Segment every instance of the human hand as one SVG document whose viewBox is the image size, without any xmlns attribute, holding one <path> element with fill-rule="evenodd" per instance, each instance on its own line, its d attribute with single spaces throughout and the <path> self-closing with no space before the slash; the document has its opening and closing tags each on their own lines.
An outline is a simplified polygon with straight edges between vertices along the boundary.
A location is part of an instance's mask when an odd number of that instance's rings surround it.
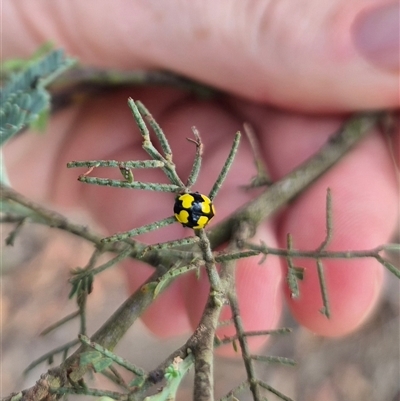
<svg viewBox="0 0 400 401">
<path fill-rule="evenodd" d="M 175 153 L 175 161 L 182 176 L 190 170 L 194 152 L 186 142 L 192 124 L 198 128 L 205 144 L 203 169 L 196 190 L 207 193 L 220 169 L 236 132 L 246 120 L 256 128 L 265 161 L 274 179 L 279 179 L 316 151 L 342 122 L 344 113 L 358 110 L 398 107 L 398 4 L 389 5 L 377 0 L 367 7 L 360 1 L 305 2 L 272 1 L 134 3 L 97 1 L 95 10 L 91 3 L 70 0 L 51 3 L 44 1 L 6 2 L 3 6 L 3 28 L 7 35 L 3 42 L 3 58 L 27 55 L 49 39 L 83 62 L 97 66 L 126 69 L 162 67 L 218 87 L 245 99 L 233 98 L 223 105 L 216 101 L 204 102 L 173 89 L 150 88 L 132 89 L 87 101 L 57 115 L 49 126 L 50 137 L 25 136 L 8 145 L 7 159 L 13 186 L 36 199 L 51 200 L 65 206 L 85 205 L 110 233 L 126 230 L 171 215 L 173 202 L 167 194 L 141 193 L 83 185 L 76 182 L 76 171 L 65 170 L 66 161 L 82 159 L 109 159 L 126 160 L 143 158 L 139 134 L 133 135 L 133 119 L 125 103 L 129 95 L 142 101 L 166 132 Z M 386 139 L 376 131 L 279 215 L 260 226 L 256 236 L 271 246 L 285 247 L 286 233 L 292 233 L 296 249 L 315 249 L 325 236 L 325 195 L 327 186 L 333 190 L 334 237 L 330 249 L 368 249 L 388 241 L 395 227 L 398 212 L 396 178 Z M 288 300 L 291 311 L 300 323 L 317 333 L 330 336 L 346 334 L 359 326 L 376 304 L 382 286 L 383 272 L 374 260 L 331 261 L 325 263 L 332 314 L 330 321 L 319 313 L 321 298 L 313 263 L 300 261 L 307 270 L 299 301 Z M 257 258 L 239 261 L 237 273 L 239 299 L 246 331 L 276 328 L 282 309 L 282 268 L 280 260 L 268 257 L 267 263 L 259 267 Z M 175 335 L 191 329 L 199 321 L 208 289 L 207 280 L 188 275 L 176 281 L 144 314 L 143 320 L 152 331 L 161 336 Z M 244 140 L 231 172 L 215 202 L 218 213 L 212 223 L 227 216 L 253 195 L 238 188 L 254 174 L 252 154 Z M 134 262 L 125 265 L 130 289 L 137 288 L 150 273 L 149 268 Z M 181 237 L 190 233 L 177 224 L 166 230 L 149 234 L 145 239 L 152 243 Z M 144 176 L 147 181 L 161 181 L 156 171 Z M 372 41 L 382 30 L 387 32 L 381 43 Z M 24 174 L 18 174 L 23 160 Z"/>
</svg>

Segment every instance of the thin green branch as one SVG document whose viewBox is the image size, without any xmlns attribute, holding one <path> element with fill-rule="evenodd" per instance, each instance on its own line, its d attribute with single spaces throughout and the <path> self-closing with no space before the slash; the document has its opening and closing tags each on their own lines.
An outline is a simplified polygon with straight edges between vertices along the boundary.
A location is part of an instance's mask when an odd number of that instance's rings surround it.
<svg viewBox="0 0 400 401">
<path fill-rule="evenodd" d="M 186 138 L 188 141 L 193 142 L 196 146 L 196 152 L 194 161 L 191 172 L 190 173 L 186 183 L 186 187 L 188 190 L 194 185 L 197 180 L 200 171 L 202 159 L 203 149 L 203 144 L 198 130 L 193 125 L 192 130 L 193 134 L 195 138 L 194 140 L 190 138 Z"/>
<path fill-rule="evenodd" d="M 135 102 L 132 98 L 128 98 L 128 104 L 133 114 L 135 120 L 143 139 L 143 143 L 142 146 L 145 151 L 149 154 L 152 159 L 157 160 L 164 162 L 164 158 L 162 156 L 158 151 L 152 144 L 150 137 L 150 133 L 142 116 Z"/>
<path fill-rule="evenodd" d="M 382 257 L 381 255 L 377 254 L 376 253 L 373 257 L 380 263 L 390 272 L 400 279 L 400 270 L 390 262 Z"/>
<path fill-rule="evenodd" d="M 222 290 L 220 278 L 218 272 L 216 268 L 215 261 L 211 248 L 211 246 L 206 233 L 204 229 L 199 229 L 198 233 L 200 240 L 201 240 L 199 244 L 202 251 L 206 269 L 208 276 L 211 288 L 213 292 L 221 293 Z"/>
<path fill-rule="evenodd" d="M 126 332 L 132 325 L 142 314 L 147 307 L 153 302 L 155 289 L 159 275 L 156 271 L 147 281 L 144 285 L 132 294 L 113 314 L 91 338 L 92 341 L 111 351 L 112 351 Z M 67 370 L 76 365 L 76 361 L 83 349 L 82 347 L 72 354 L 68 359 L 62 367 Z M 81 379 L 87 370 L 87 367 L 74 368 L 70 375 L 70 379 L 75 382 Z"/>
<path fill-rule="evenodd" d="M 172 184 L 152 183 L 148 183 L 136 181 L 131 182 L 119 180 L 115 180 L 106 178 L 91 177 L 84 175 L 78 176 L 78 181 L 83 182 L 88 184 L 104 186 L 122 188 L 136 189 L 152 191 L 169 192 L 175 193 L 179 191 L 181 187 Z"/>
<path fill-rule="evenodd" d="M 162 161 L 156 160 L 150 160 L 128 161 L 123 162 L 114 160 L 90 160 L 88 161 L 72 161 L 67 163 L 67 168 L 92 167 L 114 167 L 118 168 L 121 167 L 138 169 L 153 168 L 161 168 L 165 165 Z"/>
<path fill-rule="evenodd" d="M 291 366 L 295 366 L 296 362 L 292 359 L 284 357 L 269 356 L 261 355 L 256 355 L 252 354 L 254 355 L 250 355 L 251 359 L 262 362 L 271 363 L 277 363 L 279 364 Z"/>
<path fill-rule="evenodd" d="M 129 386 L 128 385 L 115 367 L 111 365 L 108 369 L 101 372 L 101 373 L 111 381 L 127 391 L 129 390 Z"/>
<path fill-rule="evenodd" d="M 159 125 L 145 106 L 139 101 L 135 101 L 136 105 L 140 113 L 149 123 L 157 137 L 163 151 L 165 159 L 172 164 L 172 151 L 167 138 L 163 131 Z"/>
<path fill-rule="evenodd" d="M 49 326 L 40 333 L 40 336 L 44 336 L 61 326 L 79 316 L 80 311 L 78 310 L 74 312 L 61 319 L 55 323 Z"/>
<path fill-rule="evenodd" d="M 228 294 L 228 298 L 237 335 L 238 340 L 240 345 L 242 357 L 245 367 L 248 381 L 250 385 L 250 389 L 253 395 L 254 401 L 261 401 L 261 395 L 258 387 L 255 381 L 256 375 L 254 366 L 250 352 L 250 350 L 241 317 L 239 307 L 235 290 L 232 288 Z"/>
<path fill-rule="evenodd" d="M 200 241 L 199 237 L 194 236 L 192 237 L 187 237 L 180 239 L 170 241 L 156 244 L 150 245 L 144 250 L 144 254 L 150 251 L 166 249 L 172 250 L 172 248 L 183 246 L 192 245 L 197 243 Z M 174 217 L 175 221 L 173 222 L 176 222 L 176 220 Z"/>
<path fill-rule="evenodd" d="M 276 335 L 288 334 L 292 333 L 292 329 L 288 328 L 279 328 L 281 329 L 270 330 L 250 331 L 241 333 L 242 336 L 247 337 L 259 336 Z M 228 344 L 239 339 L 239 334 L 237 334 L 232 336 L 223 338 L 219 340 L 219 342 L 218 346 Z M 233 320 L 229 320 L 228 323 L 231 324 Z"/>
<path fill-rule="evenodd" d="M 249 383 L 248 381 L 244 381 L 238 385 L 233 389 L 227 393 L 224 397 L 220 398 L 219 401 L 232 401 L 236 399 L 237 398 L 233 398 L 236 394 L 245 390 L 248 388 L 249 388 Z"/>
<path fill-rule="evenodd" d="M 79 344 L 79 339 L 75 339 L 71 341 L 46 353 L 39 358 L 35 360 L 30 364 L 28 366 L 24 371 L 24 374 L 26 374 L 31 370 L 40 364 L 46 361 L 51 360 L 53 359 L 55 355 L 61 353 L 66 351 L 64 350 L 68 350 L 78 344 Z"/>
<path fill-rule="evenodd" d="M 321 251 L 325 250 L 331 241 L 333 234 L 333 229 L 332 208 L 332 199 L 331 192 L 330 188 L 327 189 L 326 200 L 326 237 L 317 250 L 317 252 L 321 252 Z"/>
<path fill-rule="evenodd" d="M 228 253 L 224 253 L 216 254 L 215 257 L 215 261 L 218 263 L 228 262 L 229 261 L 242 259 L 244 258 L 256 256 L 260 254 L 260 252 L 256 250 L 246 250 L 244 251 L 240 251 Z"/>
<path fill-rule="evenodd" d="M 80 323 L 80 328 L 79 333 L 85 335 L 87 331 L 86 320 L 86 308 L 88 291 L 79 291 L 78 295 L 77 296 L 77 304 L 79 309 Z"/>
<path fill-rule="evenodd" d="M 130 248 L 127 248 L 121 252 L 116 256 L 98 267 L 91 270 L 92 274 L 96 275 L 113 266 L 116 265 L 130 256 L 132 252 Z"/>
<path fill-rule="evenodd" d="M 263 158 L 260 151 L 261 147 L 256 136 L 253 127 L 247 122 L 243 124 L 245 133 L 247 137 L 249 143 L 253 154 L 254 163 L 256 167 L 257 175 L 252 178 L 250 185 L 246 186 L 248 189 L 261 186 L 270 185 L 272 182 Z"/>
<path fill-rule="evenodd" d="M 106 243 L 118 241 L 123 241 L 131 237 L 159 229 L 160 228 L 167 226 L 176 222 L 175 216 L 172 216 L 147 225 L 136 228 L 126 232 L 117 233 L 111 236 L 103 238 L 102 242 Z M 144 248 L 142 252 L 146 252 L 146 248 Z"/>
<path fill-rule="evenodd" d="M 389 251 L 398 252 L 400 251 L 400 244 L 396 243 L 387 243 L 389 244 L 385 244 L 378 247 L 376 249 L 377 252 L 385 251 Z"/>
<path fill-rule="evenodd" d="M 27 221 L 27 219 L 29 218 L 25 217 L 17 221 L 15 228 L 10 232 L 6 238 L 5 243 L 8 246 L 13 246 L 15 242 L 16 237 L 18 236 L 25 225 Z"/>
<path fill-rule="evenodd" d="M 321 294 L 322 295 L 323 307 L 319 311 L 329 319 L 331 315 L 330 306 L 327 287 L 323 265 L 321 259 L 317 259 L 316 262 L 319 281 Z"/>
<path fill-rule="evenodd" d="M 196 260 L 191 263 L 187 265 L 178 267 L 174 267 L 168 270 L 169 271 L 159 278 L 159 282 L 154 290 L 154 297 L 156 297 L 166 288 L 167 284 L 171 283 L 171 280 L 188 272 L 191 271 L 200 269 L 201 266 L 205 264 L 203 260 Z"/>
<path fill-rule="evenodd" d="M 55 394 L 62 395 L 64 396 L 69 394 L 80 395 L 92 396 L 97 397 L 108 397 L 114 400 L 124 401 L 128 400 L 128 394 L 125 394 L 113 391 L 105 390 L 94 389 L 85 387 L 84 388 L 74 387 L 62 387 L 54 389 L 50 388 L 50 393 Z"/>
<path fill-rule="evenodd" d="M 81 334 L 78 339 L 84 344 L 94 349 L 124 368 L 138 376 L 146 376 L 146 371 L 132 364 L 128 361 L 116 355 L 107 349 L 96 343 L 92 341 L 86 336 Z"/>
<path fill-rule="evenodd" d="M 254 401 L 261 401 L 261 395 L 259 387 L 256 383 L 256 376 L 254 364 L 251 356 L 247 338 L 240 313 L 239 303 L 237 298 L 235 276 L 236 263 L 234 261 L 230 261 L 221 265 L 221 277 L 227 296 L 232 314 L 232 318 L 240 346 L 242 358 L 244 364 L 249 385 Z M 251 229 L 252 227 L 245 221 L 241 222 L 235 227 L 235 231 L 228 247 L 228 251 L 236 252 L 238 244 L 242 244 L 250 238 L 254 234 Z M 235 341 L 233 339 L 232 344 L 236 351 Z"/>
<path fill-rule="evenodd" d="M 286 278 L 289 288 L 291 292 L 291 297 L 294 298 L 298 298 L 300 294 L 299 290 L 298 281 L 296 273 L 296 269 L 293 263 L 292 257 L 289 254 L 286 258 L 286 259 L 288 266 L 287 278 Z M 287 234 L 287 247 L 288 251 L 292 251 L 293 247 L 292 238 L 291 234 Z"/>
<path fill-rule="evenodd" d="M 175 185 L 180 189 L 184 189 L 184 184 L 177 174 L 174 163 L 172 161 L 172 153 L 167 139 L 163 132 L 142 103 L 138 101 L 136 102 L 131 98 L 128 99 L 128 104 L 132 111 L 135 119 L 143 138 L 142 148 L 155 160 L 159 160 L 163 162 L 164 166 L 162 169 L 169 179 L 171 183 Z M 162 156 L 157 150 L 152 143 L 149 131 L 142 116 L 142 112 L 147 117 L 160 143 L 162 148 L 165 153 L 165 157 Z M 173 191 L 178 193 L 178 190 Z"/>
<path fill-rule="evenodd" d="M 127 244 L 118 243 L 109 245 L 105 247 L 101 242 L 102 236 L 88 229 L 87 225 L 83 225 L 72 223 L 64 216 L 58 213 L 48 209 L 34 202 L 6 186 L 0 184 L 0 194 L 2 201 L 3 199 L 2 208 L 7 201 L 13 209 L 17 209 L 14 213 L 21 213 L 21 218 L 28 216 L 32 222 L 42 224 L 63 230 L 87 240 L 107 251 L 114 252 L 119 252 L 125 248 Z M 136 250 L 141 253 L 145 247 L 137 242 L 133 242 L 129 245 L 132 250 L 132 254 L 134 254 Z"/>
<path fill-rule="evenodd" d="M 221 186 L 225 179 L 228 173 L 233 162 L 239 146 L 241 136 L 240 132 L 237 132 L 234 139 L 230 152 L 220 173 L 209 194 L 209 198 L 212 200 L 215 198 L 221 187 Z"/>
<path fill-rule="evenodd" d="M 245 247 L 249 249 L 259 251 L 268 255 L 273 255 L 275 256 L 296 258 L 301 259 L 301 258 L 308 259 L 345 259 L 368 258 L 377 258 L 377 254 L 380 258 L 379 260 L 384 259 L 379 254 L 385 247 L 384 245 L 368 250 L 337 251 L 324 251 L 318 252 L 315 250 L 307 250 L 276 248 L 269 247 L 265 244 L 261 245 L 246 243 Z"/>
<path fill-rule="evenodd" d="M 263 388 L 274 394 L 278 397 L 284 401 L 294 401 L 292 398 L 288 397 L 282 393 L 277 390 L 266 383 L 260 380 L 257 380 L 258 385 Z"/>
</svg>

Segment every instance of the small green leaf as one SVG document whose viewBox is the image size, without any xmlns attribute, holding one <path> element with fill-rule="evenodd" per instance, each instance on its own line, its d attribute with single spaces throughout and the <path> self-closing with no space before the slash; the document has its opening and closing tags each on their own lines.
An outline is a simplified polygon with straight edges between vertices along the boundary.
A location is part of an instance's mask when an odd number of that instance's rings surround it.
<svg viewBox="0 0 400 401">
<path fill-rule="evenodd" d="M 68 296 L 69 299 L 71 299 L 80 291 L 81 287 L 81 280 L 77 281 L 71 282 L 72 287 L 70 292 Z"/>
<path fill-rule="evenodd" d="M 164 377 L 169 381 L 176 378 L 181 376 L 181 374 L 179 370 L 172 364 L 165 369 L 165 372 Z"/>
<path fill-rule="evenodd" d="M 98 351 L 87 351 L 83 353 L 82 353 L 80 357 L 80 366 L 83 366 L 92 365 L 94 369 L 96 372 L 100 372 L 110 366 L 113 362 L 112 358 L 105 357 Z"/>
<path fill-rule="evenodd" d="M 164 278 L 164 280 L 162 277 L 154 289 L 153 298 L 155 299 L 160 293 L 164 288 L 168 280 Z"/>
<path fill-rule="evenodd" d="M 300 267 L 294 267 L 293 269 L 294 275 L 295 275 L 297 279 L 302 280 L 304 279 L 304 268 Z"/>
<path fill-rule="evenodd" d="M 41 111 L 37 116 L 37 118 L 33 120 L 30 124 L 30 128 L 40 133 L 44 133 L 47 127 L 49 121 L 50 115 L 50 110 L 51 109 L 47 108 Z"/>
<path fill-rule="evenodd" d="M 233 340 L 232 343 L 233 348 L 236 353 L 238 352 L 238 349 L 236 340 Z"/>
<path fill-rule="evenodd" d="M 128 386 L 131 387 L 141 387 L 145 381 L 145 378 L 142 376 L 138 376 L 130 382 Z"/>
<path fill-rule="evenodd" d="M 85 366 L 89 364 L 93 364 L 103 358 L 102 354 L 100 352 L 96 351 L 86 351 L 88 352 L 83 352 L 80 356 L 80 366 Z"/>
<path fill-rule="evenodd" d="M 114 361 L 110 358 L 103 358 L 99 360 L 92 363 L 93 367 L 96 372 L 100 372 L 109 367 L 113 362 Z"/>
<path fill-rule="evenodd" d="M 56 50 L 50 52 L 37 60 L 27 62 L 25 69 L 17 74 L 12 74 L 7 82 L 0 90 L 0 96 L 1 100 L 0 109 L 0 147 L 18 132 L 37 119 L 41 113 L 48 111 L 50 103 L 50 96 L 49 92 L 45 90 L 45 86 L 51 83 L 58 76 L 68 68 L 71 67 L 74 61 L 65 57 L 62 50 Z"/>
<path fill-rule="evenodd" d="M 128 168 L 121 165 L 120 167 L 119 165 L 119 169 L 122 175 L 127 182 L 132 183 L 134 180 L 134 176 L 132 170 Z"/>
<path fill-rule="evenodd" d="M 93 288 L 94 275 L 93 274 L 89 274 L 87 277 L 85 285 L 85 288 L 88 294 L 90 294 L 92 292 Z"/>
</svg>

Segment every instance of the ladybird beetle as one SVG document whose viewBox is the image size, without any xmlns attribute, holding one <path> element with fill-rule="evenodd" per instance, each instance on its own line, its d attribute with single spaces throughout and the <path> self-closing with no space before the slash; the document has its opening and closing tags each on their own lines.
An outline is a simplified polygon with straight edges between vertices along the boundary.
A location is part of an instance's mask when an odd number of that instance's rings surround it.
<svg viewBox="0 0 400 401">
<path fill-rule="evenodd" d="M 174 206 L 174 211 L 175 217 L 184 227 L 188 227 L 194 229 L 199 229 L 204 228 L 215 215 L 215 210 L 212 201 L 206 196 L 197 192 L 193 193 L 186 193 L 177 197 Z"/>
</svg>

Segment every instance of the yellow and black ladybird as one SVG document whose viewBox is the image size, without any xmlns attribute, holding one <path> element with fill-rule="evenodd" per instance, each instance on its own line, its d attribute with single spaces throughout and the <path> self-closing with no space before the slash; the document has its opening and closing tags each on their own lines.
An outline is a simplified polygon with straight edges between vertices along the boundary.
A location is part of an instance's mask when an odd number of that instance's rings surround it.
<svg viewBox="0 0 400 401">
<path fill-rule="evenodd" d="M 177 220 L 179 222 L 184 226 L 194 229 L 199 229 L 204 228 L 215 215 L 215 210 L 212 201 L 206 196 L 197 192 L 193 193 L 186 193 L 177 197 L 174 206 L 174 213 Z"/>
</svg>

